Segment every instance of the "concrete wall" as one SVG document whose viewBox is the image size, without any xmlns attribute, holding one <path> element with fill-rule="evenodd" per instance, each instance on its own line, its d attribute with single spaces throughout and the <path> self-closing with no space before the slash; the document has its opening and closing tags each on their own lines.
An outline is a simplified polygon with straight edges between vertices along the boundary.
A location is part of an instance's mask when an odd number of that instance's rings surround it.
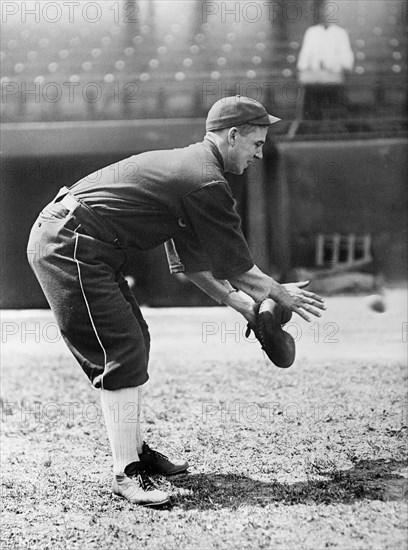
<svg viewBox="0 0 408 550">
<path fill-rule="evenodd" d="M 290 266 L 311 266 L 314 261 L 315 237 L 317 233 L 339 233 L 343 235 L 351 233 L 358 235 L 371 234 L 373 239 L 373 251 L 377 269 L 390 279 L 406 277 L 407 251 L 407 221 L 406 217 L 407 197 L 407 139 L 393 139 L 378 139 L 284 143 L 279 144 L 280 167 L 277 187 L 281 189 L 281 198 L 286 214 L 281 223 L 280 230 L 289 246 L 290 256 L 287 260 Z"/>
</svg>

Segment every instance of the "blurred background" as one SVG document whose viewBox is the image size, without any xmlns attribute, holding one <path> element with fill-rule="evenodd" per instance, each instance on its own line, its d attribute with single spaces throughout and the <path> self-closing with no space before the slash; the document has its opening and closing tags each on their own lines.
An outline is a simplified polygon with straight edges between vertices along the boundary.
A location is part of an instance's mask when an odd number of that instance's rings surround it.
<svg viewBox="0 0 408 550">
<path fill-rule="evenodd" d="M 407 251 L 406 191 L 407 113 L 407 4 L 398 0 L 341 0 L 324 2 L 313 0 L 239 1 L 157 0 L 143 1 L 107 0 L 97 1 L 3 1 L 1 51 L 2 182 L 1 199 L 1 308 L 40 308 L 48 306 L 26 260 L 26 245 L 30 228 L 42 207 L 65 185 L 69 186 L 96 169 L 142 151 L 186 146 L 203 138 L 205 117 L 210 106 L 219 98 L 239 94 L 254 97 L 283 121 L 270 128 L 263 160 L 242 176 L 228 176 L 256 264 L 283 282 L 298 270 L 338 277 L 329 281 L 340 290 L 347 283 L 338 274 L 357 274 L 380 278 L 388 284 L 399 284 L 406 279 Z M 298 62 L 306 30 L 322 21 L 346 29 L 354 62 L 343 74 L 336 106 L 328 102 L 317 116 L 304 104 L 307 85 L 300 77 Z M 210 305 L 212 301 L 181 276 L 170 276 L 163 247 L 148 253 L 131 252 L 127 275 L 140 302 L 149 306 Z"/>
</svg>

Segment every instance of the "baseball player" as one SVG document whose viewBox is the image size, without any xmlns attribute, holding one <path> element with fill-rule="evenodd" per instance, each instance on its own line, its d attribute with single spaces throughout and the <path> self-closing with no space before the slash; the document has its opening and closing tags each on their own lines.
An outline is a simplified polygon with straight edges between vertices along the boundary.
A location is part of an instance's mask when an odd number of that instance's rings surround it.
<svg viewBox="0 0 408 550">
<path fill-rule="evenodd" d="M 261 158 L 268 128 L 280 119 L 268 114 L 259 102 L 245 97 L 233 96 L 216 101 L 207 115 L 205 140 L 184 148 L 147 152 L 130 157 L 83 178 L 70 188 L 63 188 L 40 214 L 31 231 L 28 247 L 28 258 L 47 298 L 66 344 L 95 388 L 99 390 L 102 409 L 113 457 L 113 493 L 139 505 L 154 506 L 168 503 L 169 495 L 153 486 L 149 474 L 171 475 L 183 472 L 188 468 L 187 462 L 168 458 L 149 447 L 143 440 L 140 424 L 142 389 L 147 380 L 150 343 L 148 327 L 123 274 L 129 248 L 152 249 L 165 242 L 171 271 L 183 273 L 218 302 L 234 308 L 250 322 L 254 322 L 256 304 L 268 297 L 284 308 L 297 313 L 308 321 L 310 314 L 318 316 L 325 307 L 320 297 L 304 289 L 308 282 L 279 284 L 255 265 L 241 229 L 230 188 L 224 173 L 242 174 L 251 163 Z"/>
</svg>

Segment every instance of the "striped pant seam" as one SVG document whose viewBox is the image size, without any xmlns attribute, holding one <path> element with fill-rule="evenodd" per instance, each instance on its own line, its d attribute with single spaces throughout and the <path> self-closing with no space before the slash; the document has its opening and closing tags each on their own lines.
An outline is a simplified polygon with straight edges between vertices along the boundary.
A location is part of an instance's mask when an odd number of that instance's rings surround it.
<svg viewBox="0 0 408 550">
<path fill-rule="evenodd" d="M 107 355 L 106 350 L 98 333 L 92 314 L 91 310 L 90 305 L 86 296 L 82 279 L 81 274 L 81 270 L 77 256 L 77 252 L 79 236 L 78 230 L 80 226 L 78 226 L 74 231 L 76 235 L 75 245 L 74 252 L 74 259 L 76 263 L 80 287 L 88 313 L 89 318 L 95 335 L 100 346 L 103 352 L 104 360 L 104 371 L 105 373 L 107 362 Z M 101 379 L 101 386 L 103 390 L 103 376 Z"/>
</svg>

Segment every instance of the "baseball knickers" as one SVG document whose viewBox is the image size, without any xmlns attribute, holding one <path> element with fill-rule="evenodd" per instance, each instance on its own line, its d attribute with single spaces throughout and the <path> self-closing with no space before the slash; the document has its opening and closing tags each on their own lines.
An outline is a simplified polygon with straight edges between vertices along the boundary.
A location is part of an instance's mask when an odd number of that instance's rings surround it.
<svg viewBox="0 0 408 550">
<path fill-rule="evenodd" d="M 88 206 L 77 200 L 64 187 L 53 201 L 45 207 L 32 227 L 27 250 L 28 260 L 40 284 L 53 312 L 64 340 L 93 385 L 97 388 L 112 390 L 143 385 L 148 379 L 148 364 L 150 345 L 149 331 L 138 304 L 125 279 L 122 272 L 127 260 L 126 252 L 102 218 Z"/>
</svg>

